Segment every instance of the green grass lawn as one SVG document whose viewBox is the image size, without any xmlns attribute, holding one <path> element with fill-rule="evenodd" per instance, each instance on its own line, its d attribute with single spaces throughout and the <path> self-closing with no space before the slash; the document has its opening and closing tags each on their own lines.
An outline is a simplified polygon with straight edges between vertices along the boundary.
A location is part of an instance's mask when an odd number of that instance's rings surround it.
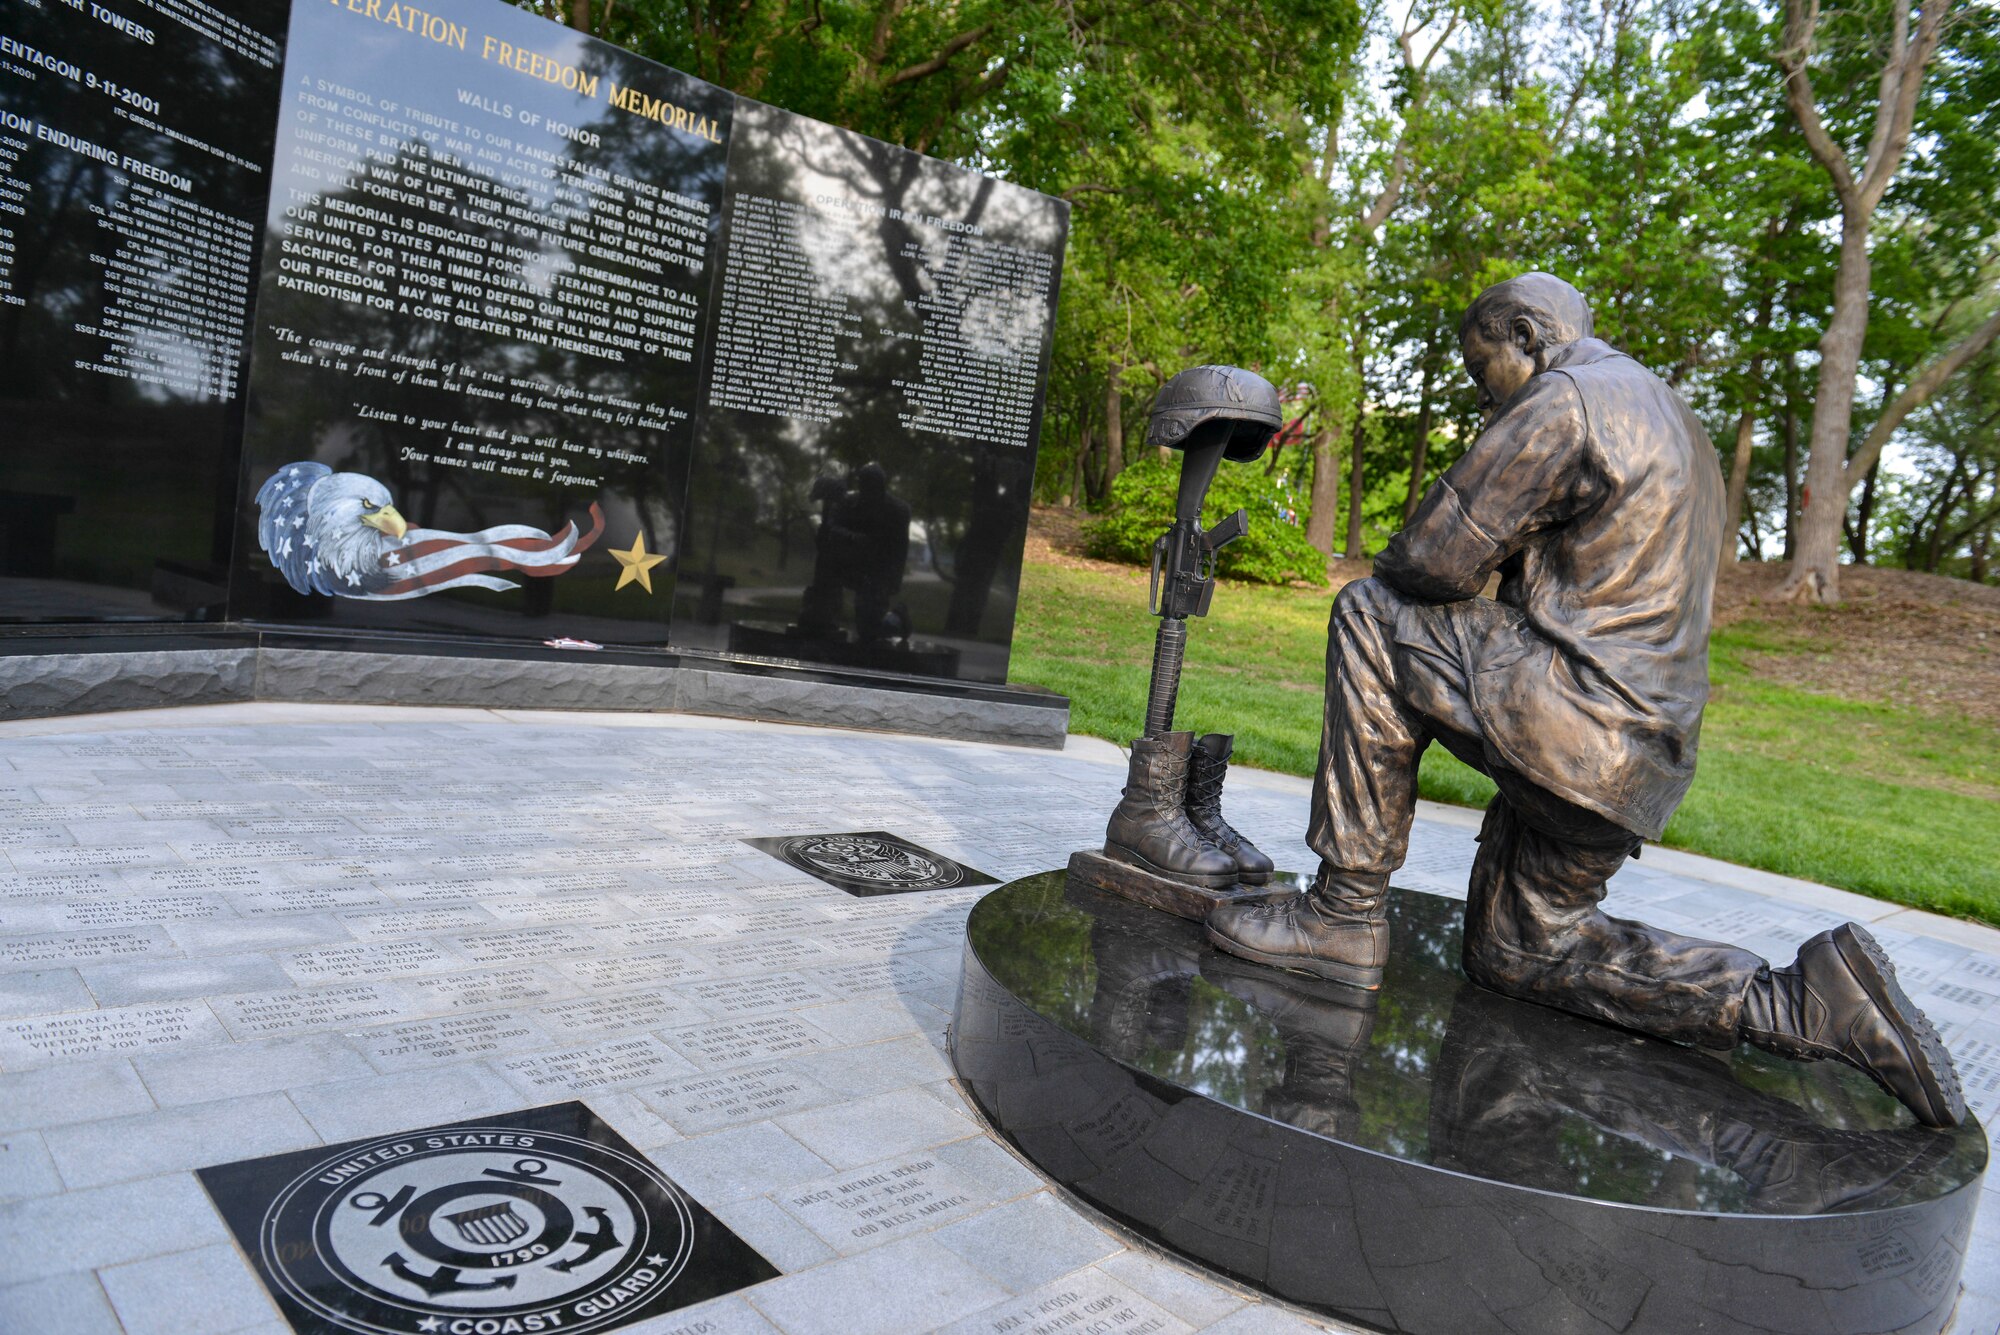
<svg viewBox="0 0 2000 1335">
<path fill-rule="evenodd" d="M 1713 694 L 1706 713 L 1696 782 L 1665 834 L 1664 844 L 1913 906 L 2000 924 L 2000 729 L 1906 710 L 1833 698 L 1758 679 L 1745 665 L 1750 652 L 1784 652 L 1787 641 L 1749 624 L 1718 631 L 1710 651 Z M 1230 584 L 1218 588 L 1209 618 L 1193 620 L 1177 721 L 1183 728 L 1236 732 L 1238 758 L 1246 764 L 1297 774 L 1310 773 L 1317 751 L 1329 592 Z M 1024 569 L 1010 678 L 1070 696 L 1072 730 L 1125 744 L 1139 731 L 1156 620 L 1146 614 L 1144 576 L 1032 564 Z M 1494 791 L 1490 782 L 1434 746 L 1423 758 L 1423 795 L 1444 802 L 1481 806 Z"/>
</svg>

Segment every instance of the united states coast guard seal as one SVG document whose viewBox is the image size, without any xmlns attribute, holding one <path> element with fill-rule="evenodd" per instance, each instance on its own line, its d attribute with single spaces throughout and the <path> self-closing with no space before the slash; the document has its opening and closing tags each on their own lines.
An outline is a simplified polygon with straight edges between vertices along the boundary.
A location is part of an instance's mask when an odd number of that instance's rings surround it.
<svg viewBox="0 0 2000 1335">
<path fill-rule="evenodd" d="M 589 1332 L 620 1324 L 674 1282 L 688 1262 L 695 1234 L 688 1202 L 676 1186 L 640 1157 L 579 1137 L 514 1126 L 468 1124 L 365 1142 L 313 1163 L 278 1192 L 264 1214 L 258 1240 L 263 1267 L 287 1298 L 339 1329 L 388 1335 L 528 1335 L 535 1332 Z"/>
</svg>

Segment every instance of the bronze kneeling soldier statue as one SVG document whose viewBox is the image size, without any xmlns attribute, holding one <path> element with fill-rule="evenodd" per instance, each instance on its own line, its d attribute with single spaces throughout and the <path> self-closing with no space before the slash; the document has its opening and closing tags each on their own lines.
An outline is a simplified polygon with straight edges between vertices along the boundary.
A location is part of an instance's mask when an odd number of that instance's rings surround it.
<svg viewBox="0 0 2000 1335">
<path fill-rule="evenodd" d="M 1725 1049 L 1743 1041 L 1800 1060 L 1837 1059 L 1866 1072 L 1930 1126 L 1955 1126 L 1967 1112 L 1950 1054 L 1898 984 L 1887 956 L 1864 928 L 1850 923 L 1806 941 L 1793 965 L 1777 969 L 1750 952 L 1607 916 L 1599 908 L 1609 878 L 1646 838 L 1657 838 L 1691 783 L 1705 698 L 1712 593 L 1724 520 L 1723 485 L 1713 446 L 1679 395 L 1636 362 L 1593 337 L 1593 317 L 1581 293 L 1555 277 L 1533 272 L 1485 290 L 1466 313 L 1459 336 L 1487 425 L 1376 560 L 1373 576 L 1342 588 L 1330 616 L 1322 742 L 1307 841 L 1323 861 L 1309 893 L 1263 904 L 1225 904 L 1207 918 L 1210 940 L 1235 955 L 1364 988 L 1378 987 L 1389 944 L 1385 894 L 1407 851 L 1420 753 L 1434 740 L 1496 782 L 1471 876 L 1463 955 L 1467 976 L 1492 989 L 1675 1041 Z M 1497 598 L 1478 596 L 1497 571 Z"/>
</svg>

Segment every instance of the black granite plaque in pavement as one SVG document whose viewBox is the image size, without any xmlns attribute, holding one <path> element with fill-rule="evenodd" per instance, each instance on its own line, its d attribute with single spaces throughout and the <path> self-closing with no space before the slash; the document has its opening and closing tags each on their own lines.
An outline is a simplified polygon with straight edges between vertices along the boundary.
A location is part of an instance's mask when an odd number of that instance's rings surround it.
<svg viewBox="0 0 2000 1335">
<path fill-rule="evenodd" d="M 294 1329 L 304 1335 L 338 1332 L 603 1332 L 761 1282 L 779 1272 L 579 1102 L 566 1103 L 202 1169 L 197 1174 Z"/>
<path fill-rule="evenodd" d="M 885 831 L 856 832 L 752 838 L 742 841 L 858 898 L 995 884 L 997 880 L 954 860 Z"/>
</svg>

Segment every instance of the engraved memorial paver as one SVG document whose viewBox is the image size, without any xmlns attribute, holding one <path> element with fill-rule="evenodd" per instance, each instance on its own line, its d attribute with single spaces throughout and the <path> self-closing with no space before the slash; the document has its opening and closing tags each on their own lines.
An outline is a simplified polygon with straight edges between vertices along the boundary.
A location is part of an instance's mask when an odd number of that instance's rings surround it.
<svg viewBox="0 0 2000 1335">
<path fill-rule="evenodd" d="M 857 1251 L 930 1229 L 971 1212 L 986 1195 L 974 1182 L 931 1154 L 884 1162 L 803 1185 L 778 1196 L 781 1205 L 840 1252 Z"/>
<path fill-rule="evenodd" d="M 451 938 L 455 950 L 475 965 L 558 958 L 592 953 L 602 947 L 574 928 L 537 928 L 513 931 L 474 934 Z"/>
<path fill-rule="evenodd" d="M 462 963 L 456 955 L 429 941 L 401 941 L 388 943 L 333 946 L 280 952 L 278 959 L 284 970 L 305 985 L 399 977 L 456 968 Z"/>
<path fill-rule="evenodd" d="M 458 1060 L 495 1055 L 551 1045 L 552 1040 L 533 1019 L 523 1015 L 502 1013 L 426 1020 L 362 1031 L 348 1035 L 377 1070 L 389 1072 L 423 1068 Z"/>
<path fill-rule="evenodd" d="M 1155 1303 L 1099 1271 L 1092 1269 L 1064 1278 L 943 1327 L 942 1335 L 1068 1335 L 1092 1330 L 1107 1335 L 1182 1335 L 1194 1328 Z"/>
<path fill-rule="evenodd" d="M 667 948 L 603 959 L 579 959 L 563 961 L 558 967 L 587 985 L 610 989 L 645 983 L 665 983 L 711 976 L 712 970 L 690 950 Z"/>
<path fill-rule="evenodd" d="M 351 934 L 361 941 L 382 941 L 490 925 L 494 919 L 481 907 L 470 903 L 429 908 L 380 912 L 342 913 L 340 918 Z"/>
<path fill-rule="evenodd" d="M 540 1007 L 534 1012 L 550 1033 L 562 1036 L 632 1029 L 662 1029 L 691 1024 L 712 1018 L 703 1007 L 662 988 L 618 995 L 592 995 Z"/>
<path fill-rule="evenodd" d="M 0 941 L 0 967 L 20 967 L 62 963 L 126 959 L 178 954 L 178 948 L 163 928 L 154 927 L 87 931 L 16 937 Z"/>
<path fill-rule="evenodd" d="M 200 1001 L 138 1005 L 0 1023 L 0 1065 L 12 1070 L 56 1060 L 112 1054 L 132 1054 L 195 1043 L 222 1041 L 226 1037 L 209 1007 Z"/>
<path fill-rule="evenodd" d="M 693 1135 L 834 1103 L 842 1096 L 810 1076 L 779 1064 L 767 1064 L 721 1074 L 697 1076 L 642 1092 L 641 1097 L 678 1130 Z"/>
<path fill-rule="evenodd" d="M 543 965 L 525 965 L 467 973 L 409 979 L 401 985 L 417 1010 L 426 1012 L 459 1011 L 498 1005 L 541 1001 L 574 995 L 577 986 Z"/>
<path fill-rule="evenodd" d="M 666 1035 L 674 1047 L 703 1067 L 725 1067 L 813 1050 L 831 1045 L 831 1039 L 824 1032 L 797 1017 L 769 1016 L 688 1028 Z"/>
<path fill-rule="evenodd" d="M 274 1037 L 330 1027 L 398 1018 L 408 1014 L 407 1000 L 395 987 L 378 982 L 353 985 L 230 996 L 215 999 L 212 1006 L 231 1036 L 239 1040 Z"/>
<path fill-rule="evenodd" d="M 690 1064 L 660 1040 L 647 1034 L 610 1040 L 587 1047 L 523 1057 L 498 1059 L 492 1064 L 512 1082 L 530 1096 L 539 1097 L 562 1091 L 581 1093 L 622 1087 L 688 1071 Z"/>
<path fill-rule="evenodd" d="M 703 983 L 684 983 L 681 990 L 719 1016 L 745 1015 L 791 1010 L 832 1000 L 835 996 L 799 974 L 777 974 L 763 977 L 726 979 Z"/>
</svg>

